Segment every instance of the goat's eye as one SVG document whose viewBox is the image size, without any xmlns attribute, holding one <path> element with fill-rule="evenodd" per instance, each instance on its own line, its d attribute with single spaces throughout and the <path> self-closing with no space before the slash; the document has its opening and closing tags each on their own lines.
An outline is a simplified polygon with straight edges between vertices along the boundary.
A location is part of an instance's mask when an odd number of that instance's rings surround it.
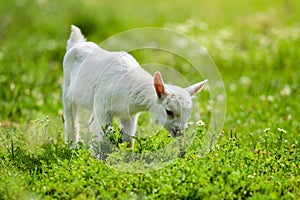
<svg viewBox="0 0 300 200">
<path fill-rule="evenodd" d="M 173 117 L 174 116 L 173 112 L 167 109 L 166 108 L 166 112 L 168 116 Z"/>
</svg>

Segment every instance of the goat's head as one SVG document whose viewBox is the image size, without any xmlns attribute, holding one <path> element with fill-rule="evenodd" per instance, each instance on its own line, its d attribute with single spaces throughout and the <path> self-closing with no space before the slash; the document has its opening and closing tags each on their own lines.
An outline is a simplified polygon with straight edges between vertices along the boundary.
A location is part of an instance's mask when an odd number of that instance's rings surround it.
<svg viewBox="0 0 300 200">
<path fill-rule="evenodd" d="M 177 86 L 164 84 L 160 73 L 156 72 L 154 75 L 154 86 L 158 99 L 157 103 L 150 109 L 153 115 L 153 119 L 155 123 L 159 123 L 163 125 L 166 130 L 174 137 L 181 133 L 182 130 L 185 129 L 186 125 L 192 109 L 192 97 L 202 89 L 205 84 L 206 84 L 207 80 L 197 83 L 189 87 L 184 89 Z"/>
</svg>

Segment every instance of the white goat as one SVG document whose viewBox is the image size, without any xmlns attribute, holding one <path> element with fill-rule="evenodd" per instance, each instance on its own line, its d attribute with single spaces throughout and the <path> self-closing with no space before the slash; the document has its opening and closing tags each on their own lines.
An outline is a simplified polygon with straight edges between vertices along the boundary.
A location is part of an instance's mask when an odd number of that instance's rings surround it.
<svg viewBox="0 0 300 200">
<path fill-rule="evenodd" d="M 111 125 L 113 116 L 119 117 L 123 130 L 123 141 L 129 142 L 133 147 L 133 137 L 135 134 L 138 115 L 142 111 L 150 111 L 153 115 L 153 119 L 155 123 L 161 123 L 168 132 L 174 137 L 184 129 L 190 114 L 192 106 L 192 97 L 203 88 L 207 80 L 195 84 L 185 89 L 172 85 L 164 84 L 160 72 L 156 72 L 153 78 L 149 73 L 142 69 L 138 63 L 132 56 L 125 52 L 111 52 L 104 50 L 94 43 L 86 41 L 79 28 L 72 25 L 70 37 L 67 43 L 66 52 L 63 63 L 64 73 L 63 98 L 65 125 L 65 138 L 66 142 L 71 142 L 74 148 L 79 140 L 79 126 L 77 113 L 78 107 L 82 107 L 91 111 L 92 119 L 90 123 L 90 131 L 97 135 L 99 140 L 103 140 L 103 128 Z"/>
</svg>

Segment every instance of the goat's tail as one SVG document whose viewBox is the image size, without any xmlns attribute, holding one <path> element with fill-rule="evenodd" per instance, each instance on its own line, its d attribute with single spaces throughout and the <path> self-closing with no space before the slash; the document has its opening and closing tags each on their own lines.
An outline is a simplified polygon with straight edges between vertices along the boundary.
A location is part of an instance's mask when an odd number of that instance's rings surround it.
<svg viewBox="0 0 300 200">
<path fill-rule="evenodd" d="M 73 47 L 76 43 L 85 42 L 86 40 L 82 33 L 81 34 L 81 30 L 77 27 L 73 25 L 71 25 L 71 32 L 69 40 L 67 42 L 67 48 L 66 46 L 67 51 Z"/>
</svg>

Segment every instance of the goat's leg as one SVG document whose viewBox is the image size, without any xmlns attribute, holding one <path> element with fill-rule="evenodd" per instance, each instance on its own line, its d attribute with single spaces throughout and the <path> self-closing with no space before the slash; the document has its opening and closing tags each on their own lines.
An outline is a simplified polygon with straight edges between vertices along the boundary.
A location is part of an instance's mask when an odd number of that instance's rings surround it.
<svg viewBox="0 0 300 200">
<path fill-rule="evenodd" d="M 97 116 L 94 111 L 92 118 L 91 116 L 91 118 L 89 127 L 91 132 L 92 132 L 92 140 L 90 146 L 90 147 L 95 155 L 96 156 L 100 159 L 105 159 L 107 156 L 111 151 L 112 147 L 109 141 L 108 141 L 103 138 L 107 127 L 112 125 L 112 116 L 106 112 L 100 112 Z"/>
<path fill-rule="evenodd" d="M 78 142 L 79 138 L 79 125 L 77 119 L 77 106 L 73 103 L 72 103 L 64 98 L 64 116 L 65 122 L 64 123 L 65 129 L 65 142 L 67 143 L 71 142 L 71 148 L 75 148 Z"/>
<path fill-rule="evenodd" d="M 74 103 L 72 104 L 73 110 L 72 108 L 73 112 L 72 115 L 73 113 L 74 125 L 74 136 L 73 140 L 76 146 L 80 138 L 79 132 L 80 130 L 80 125 L 78 121 L 78 106 Z"/>
<path fill-rule="evenodd" d="M 123 142 L 128 142 L 130 143 L 130 147 L 134 148 L 134 141 L 133 136 L 135 136 L 137 120 L 138 119 L 138 115 L 137 114 L 127 118 L 123 118 L 121 119 L 121 123 L 123 127 L 123 133 L 122 138 Z"/>
<path fill-rule="evenodd" d="M 95 111 L 91 117 L 89 127 L 91 132 L 93 133 L 94 137 L 96 137 L 98 141 L 102 141 L 105 131 L 105 130 L 108 126 L 112 126 L 112 116 L 107 112 L 103 112 L 97 112 L 100 114 L 96 114 Z"/>
</svg>

